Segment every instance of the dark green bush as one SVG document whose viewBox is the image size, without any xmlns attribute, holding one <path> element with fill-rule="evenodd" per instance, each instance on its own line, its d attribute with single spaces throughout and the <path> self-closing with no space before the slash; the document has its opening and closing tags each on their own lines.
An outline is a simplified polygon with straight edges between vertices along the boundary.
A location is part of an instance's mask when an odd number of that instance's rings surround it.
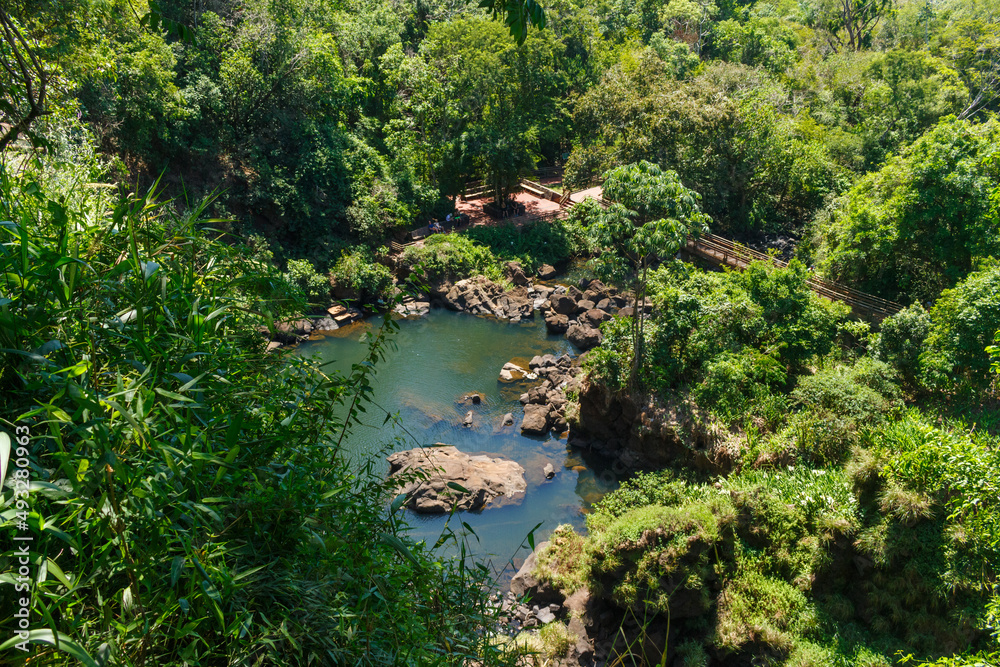
<svg viewBox="0 0 1000 667">
<path fill-rule="evenodd" d="M 300 289 L 305 297 L 312 303 L 323 306 L 329 302 L 330 290 L 329 280 L 324 275 L 317 273 L 312 263 L 307 260 L 289 260 L 285 279 L 291 284 Z"/>
<path fill-rule="evenodd" d="M 482 274 L 497 281 L 501 276 L 500 261 L 488 248 L 461 234 L 440 234 L 431 236 L 421 245 L 407 248 L 402 258 L 405 263 L 411 266 L 420 265 L 430 280 L 449 279 L 456 280 Z"/>
<path fill-rule="evenodd" d="M 982 392 L 990 383 L 990 360 L 986 350 L 1000 325 L 1000 261 L 990 260 L 978 271 L 971 274 L 952 289 L 944 291 L 930 312 L 932 323 L 920 356 L 921 378 L 928 388 L 953 392 L 964 388 Z"/>
<path fill-rule="evenodd" d="M 517 227 L 511 224 L 474 227 L 463 233 L 469 238 L 489 248 L 496 257 L 503 261 L 519 261 L 529 272 L 544 264 L 561 264 L 573 257 L 584 253 L 589 249 L 589 243 L 584 229 L 568 220 L 562 219 L 531 222 Z"/>
<path fill-rule="evenodd" d="M 902 407 L 901 392 L 896 381 L 895 372 L 884 362 L 864 358 L 852 366 L 834 365 L 823 369 L 814 375 L 801 377 L 791 395 L 795 402 L 807 410 L 818 412 L 826 412 L 845 417 L 859 424 L 873 424 L 880 421 L 893 410 Z"/>
<path fill-rule="evenodd" d="M 919 368 L 919 356 L 931 326 L 931 318 L 921 304 L 914 304 L 882 321 L 872 352 L 875 356 L 891 365 L 900 375 L 909 386 L 916 385 Z"/>
<path fill-rule="evenodd" d="M 331 270 L 331 274 L 339 285 L 354 293 L 350 295 L 364 304 L 373 304 L 388 299 L 393 283 L 393 276 L 389 268 L 378 262 L 373 251 L 363 246 L 358 246 L 343 252 L 341 257 Z"/>
<path fill-rule="evenodd" d="M 727 424 L 748 418 L 754 414 L 761 414 L 769 424 L 775 424 L 784 418 L 785 406 L 780 393 L 787 381 L 785 368 L 773 358 L 752 348 L 745 348 L 738 353 L 725 352 L 706 363 L 704 379 L 692 389 L 691 395 L 699 405 L 717 415 Z"/>
</svg>

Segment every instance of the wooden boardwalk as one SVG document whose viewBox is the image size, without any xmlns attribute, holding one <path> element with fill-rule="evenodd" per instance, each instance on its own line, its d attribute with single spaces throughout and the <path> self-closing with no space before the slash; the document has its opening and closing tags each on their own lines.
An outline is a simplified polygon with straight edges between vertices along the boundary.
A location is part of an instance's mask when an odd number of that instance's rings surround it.
<svg viewBox="0 0 1000 667">
<path fill-rule="evenodd" d="M 696 239 L 689 239 L 686 248 L 688 253 L 716 265 L 724 265 L 741 271 L 754 261 L 766 261 L 780 267 L 787 267 L 788 263 L 771 256 L 758 252 L 727 239 L 711 234 L 706 234 Z M 863 319 L 879 321 L 902 310 L 902 305 L 839 284 L 814 275 L 806 281 L 810 288 L 817 294 L 831 300 L 840 301 L 850 306 L 855 315 Z"/>
</svg>

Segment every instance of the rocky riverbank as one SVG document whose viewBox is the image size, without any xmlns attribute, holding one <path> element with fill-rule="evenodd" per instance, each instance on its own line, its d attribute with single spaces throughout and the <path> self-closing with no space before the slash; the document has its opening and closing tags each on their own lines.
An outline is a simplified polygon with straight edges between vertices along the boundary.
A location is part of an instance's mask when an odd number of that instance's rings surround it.
<svg viewBox="0 0 1000 667">
<path fill-rule="evenodd" d="M 330 305 L 322 315 L 305 316 L 292 320 L 275 323 L 273 330 L 266 327 L 261 327 L 257 330 L 268 341 L 266 351 L 271 352 L 280 348 L 297 344 L 314 336 L 320 336 L 330 334 L 343 327 L 363 319 L 364 313 L 361 309 L 354 307 L 349 307 L 339 303 L 335 303 Z"/>
<path fill-rule="evenodd" d="M 509 262 L 505 268 L 504 277 L 514 286 L 508 290 L 485 276 L 479 275 L 457 281 L 441 280 L 431 285 L 428 293 L 421 294 L 399 305 L 395 312 L 405 316 L 424 314 L 433 304 L 456 311 L 516 322 L 535 317 L 536 310 L 544 318 L 548 332 L 552 334 L 562 334 L 580 350 L 585 351 L 597 346 L 601 342 L 600 324 L 616 315 L 629 316 L 633 310 L 625 296 L 597 280 L 583 280 L 579 286 L 553 285 L 535 282 L 517 262 Z M 550 281 L 553 276 L 552 267 L 545 266 L 538 270 L 538 279 L 545 275 Z"/>
<path fill-rule="evenodd" d="M 729 472 L 737 461 L 739 445 L 734 439 L 736 435 L 698 414 L 693 407 L 684 402 L 664 403 L 645 396 L 635 396 L 623 391 L 613 391 L 601 384 L 587 380 L 578 384 L 577 401 L 578 407 L 570 424 L 569 443 L 575 447 L 595 451 L 620 462 L 627 469 L 681 464 L 716 474 Z"/>
</svg>

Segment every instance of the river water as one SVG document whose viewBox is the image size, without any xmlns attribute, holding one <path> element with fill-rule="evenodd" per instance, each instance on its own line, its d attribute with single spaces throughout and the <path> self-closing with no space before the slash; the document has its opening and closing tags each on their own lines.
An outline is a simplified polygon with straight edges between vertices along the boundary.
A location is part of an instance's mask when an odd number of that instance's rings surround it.
<svg viewBox="0 0 1000 667">
<path fill-rule="evenodd" d="M 499 372 L 506 362 L 520 358 L 524 367 L 533 355 L 576 353 L 572 345 L 561 336 L 548 335 L 541 317 L 515 324 L 436 308 L 424 317 L 402 319 L 385 363 L 379 364 L 374 382 L 374 403 L 346 441 L 345 452 L 357 466 L 375 456 L 385 472 L 389 467 L 383 458 L 391 452 L 439 442 L 452 445 L 465 452 L 500 455 L 518 462 L 525 470 L 527 491 L 520 503 L 487 508 L 477 513 L 457 513 L 449 526 L 459 532 L 464 520 L 477 534 L 468 540 L 477 559 L 490 561 L 505 580 L 526 555 L 525 542 L 528 532 L 537 524 L 543 524 L 535 533 L 536 542 L 543 541 L 556 526 L 567 522 L 582 531 L 588 507 L 619 484 L 607 461 L 568 446 L 564 438 L 522 436 L 519 427 L 523 413 L 518 396 L 538 381 L 508 384 L 498 382 Z M 365 331 L 382 323 L 374 318 L 338 330 L 335 335 L 301 344 L 299 353 L 317 356 L 345 373 L 367 353 L 360 341 Z M 412 536 L 433 545 L 446 527 L 447 515 L 421 515 L 407 511 Z M 479 406 L 460 405 L 457 401 L 469 392 L 480 392 L 486 397 Z M 468 410 L 474 411 L 474 427 L 466 428 L 460 423 Z M 548 462 L 557 470 L 554 479 L 544 480 L 543 468 Z M 515 425 L 501 430 L 502 416 L 513 412 Z M 386 412 L 399 415 L 399 423 L 384 423 Z"/>
</svg>

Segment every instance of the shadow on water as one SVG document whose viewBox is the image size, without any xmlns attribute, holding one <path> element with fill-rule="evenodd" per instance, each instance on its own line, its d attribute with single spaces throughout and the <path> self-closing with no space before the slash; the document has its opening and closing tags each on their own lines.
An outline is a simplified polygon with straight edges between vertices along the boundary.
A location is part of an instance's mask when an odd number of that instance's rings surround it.
<svg viewBox="0 0 1000 667">
<path fill-rule="evenodd" d="M 621 477 L 615 474 L 609 462 L 593 454 L 569 448 L 564 439 L 521 435 L 519 427 L 523 413 L 518 397 L 539 380 L 506 384 L 497 380 L 504 363 L 519 357 L 526 363 L 533 355 L 576 353 L 565 338 L 547 335 L 542 318 L 515 324 L 437 309 L 422 318 L 403 320 L 393 348 L 378 369 L 374 382 L 374 403 L 399 417 L 400 424 L 383 424 L 385 412 L 371 408 L 363 418 L 364 426 L 355 429 L 345 442 L 345 453 L 358 464 L 383 452 L 388 445 L 395 451 L 438 442 L 454 445 L 463 452 L 497 454 L 518 462 L 525 470 L 527 490 L 521 502 L 456 516 L 451 525 L 457 531 L 465 521 L 479 537 L 470 541 L 476 558 L 491 559 L 498 570 L 513 557 L 518 564 L 526 554 L 517 550 L 533 526 L 543 524 L 535 534 L 536 543 L 542 541 L 560 524 L 568 523 L 584 531 L 584 517 L 593 503 L 618 486 Z M 365 347 L 359 343 L 364 330 L 380 323 L 374 320 L 339 331 L 338 335 L 302 344 L 299 353 L 315 355 L 344 372 L 364 357 Z M 447 516 L 408 514 L 413 537 L 434 544 L 444 528 Z M 483 395 L 480 404 L 466 404 L 460 400 L 472 391 Z M 557 471 L 554 479 L 545 480 L 543 470 L 548 463 Z M 505 413 L 513 413 L 515 425 L 501 427 Z M 474 419 L 471 428 L 461 424 L 470 410 Z M 512 573 L 509 564 L 500 580 L 504 585 Z"/>
</svg>

